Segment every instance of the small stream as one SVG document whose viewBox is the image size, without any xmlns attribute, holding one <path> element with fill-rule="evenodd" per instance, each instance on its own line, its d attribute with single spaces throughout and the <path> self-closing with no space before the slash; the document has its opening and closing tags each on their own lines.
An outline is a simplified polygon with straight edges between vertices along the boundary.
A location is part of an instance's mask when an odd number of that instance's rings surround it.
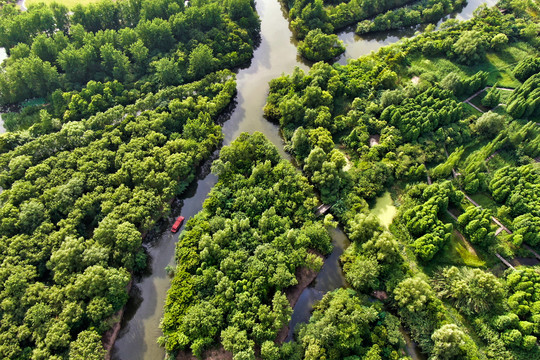
<svg viewBox="0 0 540 360">
<path fill-rule="evenodd" d="M 286 341 L 292 340 L 296 324 L 308 322 L 315 303 L 320 300 L 327 292 L 335 290 L 342 287 L 348 287 L 340 264 L 339 259 L 350 243 L 350 242 L 344 233 L 339 227 L 330 231 L 334 248 L 331 254 L 327 257 L 321 270 L 313 282 L 301 294 L 293 309 L 293 313 L 289 325 L 289 332 Z M 388 227 L 391 223 L 397 211 L 389 192 L 385 192 L 384 194 L 376 199 L 373 208 L 369 211 L 380 218 L 382 226 Z"/>
<path fill-rule="evenodd" d="M 332 253 L 326 258 L 323 266 L 315 279 L 301 294 L 293 309 L 293 313 L 289 325 L 289 331 L 285 341 L 292 340 L 296 325 L 300 323 L 306 323 L 309 319 L 314 306 L 327 292 L 335 290 L 342 287 L 348 287 L 343 272 L 339 263 L 339 259 L 347 247 L 349 246 L 350 242 L 344 233 L 340 228 L 330 230 L 330 234 L 332 238 L 332 243 L 334 247 Z"/>
</svg>

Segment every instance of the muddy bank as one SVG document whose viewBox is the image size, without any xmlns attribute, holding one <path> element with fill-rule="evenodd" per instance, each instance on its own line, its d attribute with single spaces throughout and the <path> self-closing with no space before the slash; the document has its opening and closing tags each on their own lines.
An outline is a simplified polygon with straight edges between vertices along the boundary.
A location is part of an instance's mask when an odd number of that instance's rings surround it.
<svg viewBox="0 0 540 360">
<path fill-rule="evenodd" d="M 232 360 L 233 356 L 231 352 L 226 351 L 221 345 L 219 348 L 211 349 L 207 350 L 203 352 L 202 358 L 206 360 Z M 198 358 L 193 355 L 191 351 L 181 351 L 176 357 L 177 360 L 198 360 Z"/>
<path fill-rule="evenodd" d="M 314 281 L 318 274 L 318 272 L 314 270 L 303 267 L 297 270 L 295 275 L 298 282 L 297 285 L 291 287 L 285 290 L 285 294 L 290 304 L 291 308 L 294 308 L 303 291 Z M 277 336 L 275 342 L 279 344 L 283 343 L 286 339 L 289 332 L 289 324 L 286 324 L 280 331 Z M 324 257 L 319 253 L 313 251 L 311 252 L 315 254 L 324 260 Z"/>
<path fill-rule="evenodd" d="M 111 353 L 112 349 L 120 331 L 121 327 L 121 323 L 126 306 L 124 306 L 110 318 L 115 321 L 113 326 L 107 331 L 103 334 L 102 338 L 102 342 L 103 346 L 106 351 L 105 360 L 111 360 Z M 126 292 L 129 294 L 133 285 L 134 279 L 133 281 L 133 274 L 126 288 Z"/>
</svg>

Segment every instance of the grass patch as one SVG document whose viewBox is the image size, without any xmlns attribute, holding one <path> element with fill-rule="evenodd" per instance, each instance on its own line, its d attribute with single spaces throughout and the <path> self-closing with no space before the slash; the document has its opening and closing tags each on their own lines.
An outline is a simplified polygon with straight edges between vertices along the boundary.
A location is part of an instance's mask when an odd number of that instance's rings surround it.
<svg viewBox="0 0 540 360">
<path fill-rule="evenodd" d="M 477 252 L 468 244 L 461 237 L 456 229 L 454 229 L 451 238 L 429 263 L 424 265 L 424 269 L 428 275 L 436 271 L 440 266 L 466 266 L 480 268 L 486 268 L 486 262 L 479 257 Z"/>
<path fill-rule="evenodd" d="M 70 9 L 80 4 L 83 5 L 91 3 L 96 3 L 100 1 L 101 0 L 26 0 L 25 2 L 25 6 L 27 7 L 40 3 L 44 3 L 48 5 L 52 4 L 53 3 L 58 3 L 66 6 Z"/>
<path fill-rule="evenodd" d="M 485 96 L 487 93 L 487 91 L 482 91 L 482 92 L 470 100 L 471 103 L 479 108 L 485 112 L 489 111 L 490 109 L 482 105 L 482 101 Z"/>
<path fill-rule="evenodd" d="M 449 249 L 448 254 L 451 258 L 457 259 L 464 265 L 474 267 L 484 267 L 486 264 L 477 254 L 471 251 L 471 246 L 464 241 L 458 233 L 457 230 L 454 230 L 451 237 L 450 241 L 447 245 Z"/>
<path fill-rule="evenodd" d="M 506 166 L 518 166 L 516 162 L 515 155 L 513 152 L 505 151 L 499 151 L 494 157 L 487 162 L 487 168 L 493 172 L 498 170 Z"/>
<path fill-rule="evenodd" d="M 497 208 L 496 204 L 492 198 L 488 195 L 484 193 L 477 193 L 469 196 L 477 203 L 483 208 L 485 208 L 490 210 L 495 214 L 496 214 Z"/>
<path fill-rule="evenodd" d="M 507 104 L 509 98 L 513 92 L 514 91 L 506 90 L 502 90 L 501 88 L 500 93 L 500 98 L 499 103 L 506 104 Z"/>
<path fill-rule="evenodd" d="M 482 101 L 487 94 L 488 91 L 482 91 L 482 92 L 470 100 L 470 104 L 471 103 L 485 112 L 490 111 L 490 110 L 504 115 L 506 114 L 505 108 L 504 106 L 501 110 L 501 106 L 497 106 L 494 108 L 489 108 L 483 105 Z M 509 98 L 513 91 L 500 89 L 499 88 L 500 94 L 499 104 L 507 104 Z"/>
<path fill-rule="evenodd" d="M 450 72 L 455 72 L 463 76 L 470 76 L 480 71 L 485 71 L 489 74 L 488 79 L 488 85 L 492 86 L 496 84 L 501 87 L 515 88 L 521 84 L 513 75 L 512 71 L 519 61 L 528 56 L 535 54 L 535 50 L 530 45 L 525 42 L 517 42 L 510 44 L 500 51 L 487 53 L 485 59 L 478 64 L 471 66 L 461 65 L 453 62 L 445 58 L 437 58 L 427 59 L 419 57 L 411 60 L 411 66 L 424 71 L 436 74 L 440 81 Z"/>
<path fill-rule="evenodd" d="M 466 113 L 466 115 L 472 115 L 481 116 L 483 113 L 472 106 L 471 105 L 467 103 L 463 103 L 464 105 L 464 109 Z"/>
</svg>

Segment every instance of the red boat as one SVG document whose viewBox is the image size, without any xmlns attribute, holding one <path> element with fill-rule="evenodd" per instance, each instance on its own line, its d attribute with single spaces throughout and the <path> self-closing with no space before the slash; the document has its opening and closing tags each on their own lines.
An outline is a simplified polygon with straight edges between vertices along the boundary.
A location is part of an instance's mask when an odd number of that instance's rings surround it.
<svg viewBox="0 0 540 360">
<path fill-rule="evenodd" d="M 185 218 L 183 216 L 179 216 L 176 220 L 172 227 L 171 231 L 174 233 L 176 233 L 178 231 L 182 224 Z"/>
</svg>

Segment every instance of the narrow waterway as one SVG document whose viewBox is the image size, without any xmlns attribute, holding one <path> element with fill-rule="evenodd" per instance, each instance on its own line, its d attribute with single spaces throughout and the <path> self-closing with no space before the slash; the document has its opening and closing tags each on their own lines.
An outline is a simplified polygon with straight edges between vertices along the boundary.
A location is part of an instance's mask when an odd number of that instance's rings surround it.
<svg viewBox="0 0 540 360">
<path fill-rule="evenodd" d="M 330 231 L 334 248 L 331 254 L 326 258 L 323 266 L 315 279 L 301 294 L 293 309 L 293 313 L 289 325 L 289 332 L 286 341 L 292 340 L 295 328 L 297 324 L 307 322 L 310 318 L 313 307 L 317 301 L 321 300 L 325 293 L 343 287 L 348 287 L 341 267 L 339 263 L 339 259 L 343 253 L 345 249 L 349 246 L 350 242 L 344 233 L 339 227 Z"/>
<path fill-rule="evenodd" d="M 266 101 L 269 81 L 283 73 L 290 73 L 296 65 L 308 71 L 308 66 L 301 62 L 296 50 L 287 21 L 277 0 L 257 0 L 257 11 L 261 18 L 261 43 L 255 52 L 251 64 L 246 68 L 239 71 L 237 75 L 237 103 L 230 117 L 223 125 L 224 145 L 228 145 L 243 132 L 260 131 L 275 145 L 284 157 L 288 157 L 283 148 L 283 141 L 279 133 L 279 127 L 264 119 L 262 110 Z M 174 248 L 179 234 L 172 235 L 168 228 L 164 228 L 161 235 L 156 235 L 155 240 L 148 244 L 148 251 L 151 257 L 150 274 L 136 282 L 131 292 L 132 297 L 129 301 L 119 337 L 116 342 L 111 357 L 119 360 L 162 359 L 165 354 L 163 349 L 158 346 L 156 342 L 161 333 L 159 326 L 167 291 L 170 286 L 170 280 L 165 271 L 167 265 L 174 266 Z M 184 197 L 183 205 L 178 207 L 177 212 L 188 218 L 196 214 L 202 208 L 202 204 L 208 193 L 217 180 L 213 174 L 203 175 Z M 170 217 L 171 223 L 174 217 Z"/>
<path fill-rule="evenodd" d="M 343 41 L 348 50 L 339 58 L 337 62 L 342 65 L 346 64 L 349 59 L 355 59 L 361 56 L 368 54 L 373 51 L 377 51 L 383 46 L 395 43 L 404 38 L 410 38 L 425 28 L 426 24 L 415 27 L 410 27 L 402 29 L 375 33 L 359 36 L 354 33 L 355 26 L 346 29 L 338 34 L 339 39 Z M 468 0 L 465 6 L 459 11 L 445 17 L 438 22 L 437 26 L 449 18 L 454 18 L 460 20 L 468 20 L 473 16 L 474 10 L 478 8 L 481 4 L 486 4 L 491 7 L 497 3 L 497 0 Z"/>
<path fill-rule="evenodd" d="M 283 141 L 280 136 L 278 126 L 269 122 L 264 118 L 262 109 L 265 103 L 268 92 L 268 82 L 284 73 L 291 73 L 295 66 L 307 70 L 308 66 L 298 57 L 296 47 L 281 5 L 277 0 L 257 0 L 256 5 L 261 21 L 261 42 L 249 67 L 238 71 L 237 80 L 237 103 L 229 118 L 223 125 L 223 131 L 225 136 L 224 145 L 228 145 L 242 132 L 260 131 L 276 146 L 284 157 L 289 158 L 283 149 Z M 179 234 L 170 234 L 169 227 L 175 217 L 171 216 L 168 223 L 164 223 L 146 245 L 151 258 L 148 274 L 137 280 L 132 289 L 131 295 L 122 324 L 122 329 L 113 349 L 112 356 L 115 360 L 163 359 L 165 352 L 157 344 L 157 339 L 161 334 L 159 326 L 167 291 L 170 286 L 170 279 L 164 269 L 169 265 L 174 266 L 174 248 Z M 313 284 L 304 291 L 294 309 L 291 330 L 297 322 L 307 322 L 314 302 L 320 299 L 324 293 L 345 285 L 345 281 L 338 261 L 339 257 L 348 245 L 348 240 L 341 230 L 337 229 L 331 233 L 335 249 L 328 258 Z M 395 42 L 404 36 L 412 36 L 414 31 L 397 31 L 391 36 L 383 35 L 361 38 L 351 33 L 339 35 L 349 47 L 342 60 L 367 54 L 387 44 Z M 202 204 L 208 193 L 217 180 L 215 176 L 204 170 L 197 182 L 193 184 L 175 209 L 175 216 L 181 214 L 187 218 L 192 217 L 202 208 Z"/>
</svg>

